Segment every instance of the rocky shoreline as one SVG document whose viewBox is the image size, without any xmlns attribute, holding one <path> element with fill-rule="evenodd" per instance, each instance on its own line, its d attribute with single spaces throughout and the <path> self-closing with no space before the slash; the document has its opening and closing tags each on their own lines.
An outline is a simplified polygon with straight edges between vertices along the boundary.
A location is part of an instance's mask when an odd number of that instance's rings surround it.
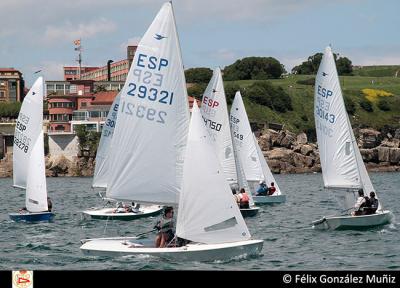
<svg viewBox="0 0 400 288">
<path fill-rule="evenodd" d="M 316 144 L 308 142 L 306 133 L 295 134 L 286 130 L 281 130 L 265 129 L 258 138 L 259 144 L 273 173 L 305 173 L 320 172 L 321 170 L 318 148 Z M 357 139 L 361 154 L 366 165 L 368 171 L 383 172 L 387 172 L 400 171 L 400 129 L 383 131 L 382 132 L 368 128 L 366 129 L 358 129 L 354 131 Z M 46 176 L 50 177 L 65 176 L 92 176 L 94 171 L 94 156 L 85 151 L 71 161 L 64 157 L 46 157 Z M 4 159 L 0 160 L 0 177 L 12 177 L 12 158 L 8 154 Z"/>
</svg>

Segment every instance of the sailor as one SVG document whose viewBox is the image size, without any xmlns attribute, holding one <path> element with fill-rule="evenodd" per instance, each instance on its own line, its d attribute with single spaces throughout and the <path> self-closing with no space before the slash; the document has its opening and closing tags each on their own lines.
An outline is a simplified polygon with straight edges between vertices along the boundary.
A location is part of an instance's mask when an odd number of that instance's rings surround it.
<svg viewBox="0 0 400 288">
<path fill-rule="evenodd" d="M 266 181 L 261 180 L 259 183 L 259 186 L 256 192 L 256 196 L 266 196 L 268 191 L 268 188 L 265 182 Z"/>
<path fill-rule="evenodd" d="M 273 195 L 276 191 L 276 187 L 274 186 L 274 182 L 271 182 L 270 187 L 268 189 L 268 194 L 269 196 Z"/>
<path fill-rule="evenodd" d="M 239 205 L 240 209 L 243 209 L 250 208 L 249 205 L 249 197 L 245 191 L 245 189 L 241 187 L 239 195 L 240 200 Z"/>
<path fill-rule="evenodd" d="M 368 202 L 365 208 L 364 209 L 367 215 L 376 213 L 377 208 L 378 210 L 379 203 L 378 199 L 374 197 L 376 196 L 374 191 L 371 191 L 370 193 L 370 197 Z"/>
<path fill-rule="evenodd" d="M 364 213 L 364 207 L 366 206 L 367 202 L 364 196 L 364 192 L 363 189 L 359 189 L 358 191 L 359 197 L 358 197 L 356 202 L 354 206 L 355 211 L 352 212 L 352 215 L 355 216 L 363 215 Z"/>
<path fill-rule="evenodd" d="M 163 215 L 162 217 L 153 228 L 158 230 L 158 233 L 156 237 L 155 244 L 156 248 L 161 248 L 165 247 L 171 243 L 175 236 L 174 233 L 174 223 L 173 216 L 174 214 L 173 207 L 165 207 Z"/>
</svg>

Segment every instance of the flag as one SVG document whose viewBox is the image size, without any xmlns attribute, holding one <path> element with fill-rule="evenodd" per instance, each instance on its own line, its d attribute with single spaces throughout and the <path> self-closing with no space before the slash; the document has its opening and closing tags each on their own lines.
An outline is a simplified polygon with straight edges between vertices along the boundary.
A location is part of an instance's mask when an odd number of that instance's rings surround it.
<svg viewBox="0 0 400 288">
<path fill-rule="evenodd" d="M 73 41 L 74 45 L 79 46 L 81 44 L 81 40 L 79 39 Z"/>
</svg>

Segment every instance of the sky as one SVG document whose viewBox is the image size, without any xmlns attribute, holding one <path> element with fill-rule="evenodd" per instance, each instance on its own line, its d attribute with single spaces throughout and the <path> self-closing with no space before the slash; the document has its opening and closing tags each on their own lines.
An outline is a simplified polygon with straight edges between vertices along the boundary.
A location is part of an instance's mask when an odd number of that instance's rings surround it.
<svg viewBox="0 0 400 288">
<path fill-rule="evenodd" d="M 274 57 L 280 61 L 288 72 L 315 53 L 322 52 L 327 45 L 331 45 L 334 53 L 347 57 L 356 65 L 400 65 L 400 16 L 400 1 L 394 0 L 377 1 L 371 0 L 174 0 L 173 5 L 185 68 L 225 66 L 245 57 L 251 56 Z M 74 49 L 73 40 L 81 39 L 83 66 L 105 66 L 109 59 L 115 61 L 126 59 L 126 45 L 138 43 L 164 2 L 157 0 L 0 0 L 1 19 L 0 34 L 0 68 L 12 67 L 21 71 L 28 87 L 32 84 L 38 75 L 33 73 L 39 69 L 46 80 L 63 80 L 63 66 L 77 66 L 77 53 Z"/>
</svg>

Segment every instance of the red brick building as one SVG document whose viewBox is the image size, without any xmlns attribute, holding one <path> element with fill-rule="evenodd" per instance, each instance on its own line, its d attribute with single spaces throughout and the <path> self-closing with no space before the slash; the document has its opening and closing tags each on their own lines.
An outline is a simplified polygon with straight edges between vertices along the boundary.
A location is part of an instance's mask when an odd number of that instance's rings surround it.
<svg viewBox="0 0 400 288">
<path fill-rule="evenodd" d="M 24 95 L 24 81 L 21 72 L 13 68 L 0 68 L 0 102 L 22 102 Z"/>
</svg>

